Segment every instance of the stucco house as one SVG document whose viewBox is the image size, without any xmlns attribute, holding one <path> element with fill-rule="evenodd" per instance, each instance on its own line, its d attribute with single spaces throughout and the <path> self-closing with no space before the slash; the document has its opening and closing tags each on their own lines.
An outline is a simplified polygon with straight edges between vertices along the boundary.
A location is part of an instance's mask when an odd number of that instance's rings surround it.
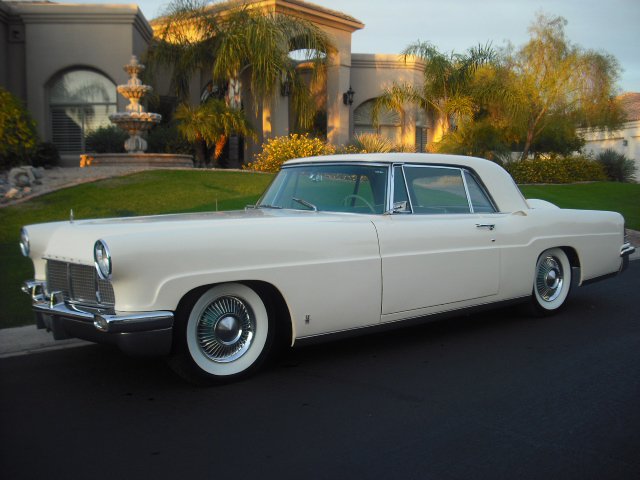
<svg viewBox="0 0 640 480">
<path fill-rule="evenodd" d="M 84 152 L 84 136 L 92 129 L 109 123 L 107 115 L 125 107 L 127 101 L 116 94 L 116 84 L 126 83 L 127 76 L 122 67 L 132 54 L 143 55 L 152 38 L 152 28 L 136 5 L 78 5 L 43 2 L 0 2 L 0 85 L 23 100 L 37 124 L 40 138 L 57 144 L 66 165 L 78 165 L 78 154 Z"/>
<path fill-rule="evenodd" d="M 126 101 L 116 93 L 116 85 L 126 83 L 127 77 L 122 67 L 133 54 L 142 57 L 153 38 L 155 21 L 150 23 L 136 5 L 67 4 L 50 2 L 0 1 L 0 85 L 23 99 L 36 122 L 42 139 L 57 144 L 65 165 L 77 165 L 79 154 L 85 152 L 84 138 L 88 132 L 100 126 L 109 124 L 108 115 L 125 107 Z M 383 113 L 378 126 L 371 125 L 370 112 L 373 100 L 393 81 L 420 84 L 422 65 L 413 61 L 405 62 L 396 55 L 360 54 L 351 52 L 351 37 L 354 32 L 365 27 L 363 23 L 347 14 L 300 0 L 250 0 L 245 2 L 267 10 L 304 18 L 313 22 L 330 35 L 337 49 L 327 57 L 326 87 L 321 93 L 326 114 L 326 131 L 328 140 L 335 144 L 346 144 L 358 132 L 378 131 L 399 142 L 416 145 L 418 150 L 423 150 L 429 138 L 428 121 L 415 109 L 408 109 L 404 129 L 400 126 L 398 116 L 391 112 Z M 246 144 L 239 160 L 250 161 L 262 142 L 269 137 L 289 134 L 291 128 L 289 98 L 279 89 L 270 102 L 263 102 L 252 121 L 259 133 L 258 142 Z M 210 81 L 204 71 L 192 86 L 193 102 L 198 102 Z M 247 112 L 257 111 L 251 105 L 244 105 Z M 160 94 L 165 93 L 160 81 Z"/>
<path fill-rule="evenodd" d="M 640 181 L 640 93 L 623 93 L 618 98 L 626 114 L 626 120 L 621 129 L 616 131 L 596 130 L 582 130 L 581 133 L 585 139 L 585 151 L 595 156 L 606 149 L 612 149 L 634 161 L 636 166 L 636 175 Z"/>
</svg>

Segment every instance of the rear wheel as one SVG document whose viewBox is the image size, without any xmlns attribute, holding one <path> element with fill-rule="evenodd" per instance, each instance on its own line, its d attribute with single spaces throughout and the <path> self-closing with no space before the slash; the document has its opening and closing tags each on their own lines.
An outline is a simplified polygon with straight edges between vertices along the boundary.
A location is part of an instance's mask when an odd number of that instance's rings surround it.
<svg viewBox="0 0 640 480">
<path fill-rule="evenodd" d="M 535 313 L 543 315 L 547 315 L 555 312 L 562 308 L 569 293 L 571 285 L 571 266 L 568 257 L 562 249 L 558 248 L 554 248 L 544 251 L 539 257 L 536 264 L 534 281 L 531 302 Z"/>
<path fill-rule="evenodd" d="M 176 352 L 169 360 L 171 367 L 179 374 L 191 382 L 202 384 L 222 383 L 237 379 L 253 372 L 263 363 L 269 352 L 274 333 L 267 309 L 263 300 L 254 290 L 244 284 L 230 283 L 215 286 L 188 301 L 182 311 L 178 312 L 177 339 Z"/>
</svg>

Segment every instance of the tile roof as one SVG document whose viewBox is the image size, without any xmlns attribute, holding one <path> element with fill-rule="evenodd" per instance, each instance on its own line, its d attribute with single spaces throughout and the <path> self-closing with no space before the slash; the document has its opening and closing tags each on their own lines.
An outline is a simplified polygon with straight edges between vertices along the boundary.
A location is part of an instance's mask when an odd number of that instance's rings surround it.
<svg viewBox="0 0 640 480">
<path fill-rule="evenodd" d="M 617 97 L 618 101 L 621 103 L 622 107 L 626 113 L 627 121 L 635 121 L 640 120 L 640 93 L 636 92 L 629 92 L 621 95 Z"/>
</svg>

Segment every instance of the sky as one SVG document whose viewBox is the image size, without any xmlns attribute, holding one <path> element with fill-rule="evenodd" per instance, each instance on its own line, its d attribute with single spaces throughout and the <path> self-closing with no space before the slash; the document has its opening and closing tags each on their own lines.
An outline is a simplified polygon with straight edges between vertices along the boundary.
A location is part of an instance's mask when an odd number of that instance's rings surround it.
<svg viewBox="0 0 640 480">
<path fill-rule="evenodd" d="M 431 42 L 442 52 L 454 51 L 461 53 L 474 46 L 490 42 L 497 47 L 504 46 L 508 41 L 518 48 L 528 40 L 528 28 L 539 12 L 554 16 L 563 16 L 568 22 L 565 31 L 567 39 L 583 48 L 612 54 L 619 62 L 623 70 L 618 84 L 621 92 L 631 91 L 640 92 L 640 0 L 392 0 L 315 0 L 311 3 L 348 14 L 365 24 L 365 28 L 354 33 L 352 39 L 352 53 L 399 53 L 410 44 L 418 40 Z M 160 15 L 169 2 L 163 1 L 142 0 L 137 3 L 148 20 Z M 87 0 L 74 2 L 67 0 L 65 3 L 120 3 L 116 0 Z"/>
</svg>

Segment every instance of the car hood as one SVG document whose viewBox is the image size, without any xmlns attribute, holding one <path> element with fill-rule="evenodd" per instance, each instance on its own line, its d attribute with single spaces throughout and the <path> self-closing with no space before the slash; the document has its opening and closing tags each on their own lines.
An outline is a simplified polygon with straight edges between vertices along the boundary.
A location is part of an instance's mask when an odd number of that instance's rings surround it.
<svg viewBox="0 0 640 480">
<path fill-rule="evenodd" d="M 362 222 L 370 222 L 369 216 L 348 214 L 272 209 L 249 209 L 242 211 L 178 214 L 136 217 L 81 220 L 32 225 L 26 226 L 31 242 L 32 258 L 41 258 L 89 265 L 93 264 L 93 246 L 97 240 L 102 239 L 110 246 L 137 243 L 143 247 L 147 239 L 165 238 L 169 241 L 177 241 L 184 242 L 185 249 L 194 237 L 232 231 L 241 231 L 245 234 L 258 235 L 262 228 L 277 228 L 285 222 L 334 222 L 339 221 Z"/>
</svg>

